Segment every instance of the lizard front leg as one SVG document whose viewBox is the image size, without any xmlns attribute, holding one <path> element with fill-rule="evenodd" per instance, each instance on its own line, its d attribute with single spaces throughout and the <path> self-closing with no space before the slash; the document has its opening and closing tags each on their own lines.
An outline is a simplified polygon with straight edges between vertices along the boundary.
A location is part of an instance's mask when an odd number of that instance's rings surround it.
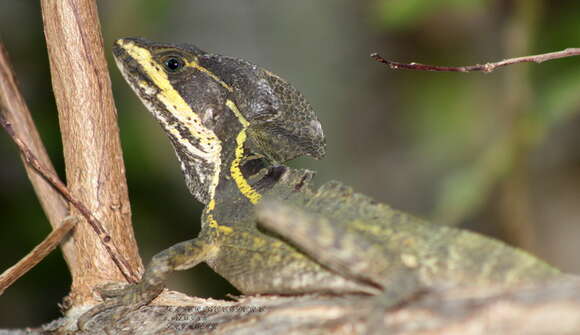
<svg viewBox="0 0 580 335">
<path fill-rule="evenodd" d="M 197 238 L 179 243 L 155 255 L 152 259 L 139 283 L 132 285 L 128 285 L 121 289 L 117 288 L 112 289 L 106 286 L 100 289 L 101 296 L 106 300 L 103 303 L 94 307 L 88 311 L 79 318 L 78 325 L 79 329 L 84 329 L 87 324 L 92 318 L 101 313 L 111 309 L 115 309 L 108 318 L 111 323 L 121 319 L 131 312 L 136 310 L 140 307 L 147 304 L 160 294 L 164 287 L 168 275 L 173 271 L 189 269 L 200 263 L 208 260 L 217 252 L 218 248 L 210 239 L 203 235 Z"/>
</svg>

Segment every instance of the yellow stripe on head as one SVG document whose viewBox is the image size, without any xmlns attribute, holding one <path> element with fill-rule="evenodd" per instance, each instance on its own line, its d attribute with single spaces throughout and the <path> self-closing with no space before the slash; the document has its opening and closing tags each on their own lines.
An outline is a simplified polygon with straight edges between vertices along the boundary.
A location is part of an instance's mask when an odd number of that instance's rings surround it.
<svg viewBox="0 0 580 335">
<path fill-rule="evenodd" d="M 147 89 L 151 91 L 157 89 L 156 97 L 170 114 L 177 119 L 177 124 L 169 124 L 165 118 L 161 115 L 157 115 L 157 119 L 161 122 L 163 127 L 181 144 L 185 147 L 187 151 L 213 165 L 213 170 L 211 175 L 204 178 L 210 178 L 208 183 L 210 199 L 214 198 L 216 189 L 219 181 L 219 176 L 221 161 L 221 142 L 212 130 L 204 127 L 200 118 L 191 108 L 179 93 L 173 87 L 166 73 L 158 62 L 155 61 L 151 52 L 145 48 L 139 46 L 132 41 L 122 40 L 118 40 L 117 44 L 125 50 L 142 68 L 145 73 L 155 86 L 150 88 L 144 87 L 148 84 L 140 81 L 139 85 L 147 94 Z M 183 137 L 176 126 L 178 124 L 184 126 L 190 133 L 195 138 L 199 141 L 199 145 L 195 146 L 186 138 Z M 159 113 L 155 108 L 150 108 L 153 113 Z M 144 101 L 147 105 L 150 102 Z"/>
</svg>

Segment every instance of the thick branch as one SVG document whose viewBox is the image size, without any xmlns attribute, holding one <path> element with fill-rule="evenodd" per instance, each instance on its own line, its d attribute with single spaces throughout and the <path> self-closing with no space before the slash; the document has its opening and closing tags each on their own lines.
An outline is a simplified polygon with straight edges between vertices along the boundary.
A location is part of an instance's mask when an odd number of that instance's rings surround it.
<svg viewBox="0 0 580 335">
<path fill-rule="evenodd" d="M 489 73 L 499 68 L 514 64 L 527 62 L 540 63 L 547 61 L 580 55 L 580 48 L 569 48 L 564 50 L 555 52 L 507 59 L 497 62 L 491 62 L 483 64 L 455 67 L 428 65 L 414 62 L 410 63 L 403 63 L 391 61 L 385 59 L 377 53 L 372 53 L 370 56 L 377 61 L 385 64 L 389 66 L 389 68 L 394 70 L 403 69 L 425 71 L 456 72 L 480 72 Z"/>
<path fill-rule="evenodd" d="M 557 281 L 530 287 L 494 288 L 462 288 L 433 290 L 396 306 L 388 306 L 377 296 L 331 296 L 317 295 L 295 296 L 245 296 L 236 301 L 222 301 L 210 299 L 191 298 L 172 292 L 164 292 L 153 303 L 129 314 L 126 318 L 111 325 L 99 317 L 87 325 L 88 329 L 83 334 L 123 333 L 140 334 L 147 333 L 198 334 L 350 334 L 448 335 L 453 334 L 470 335 L 493 334 L 580 334 L 580 286 L 577 280 L 572 279 L 568 281 Z"/>
<path fill-rule="evenodd" d="M 95 0 L 41 0 L 42 14 L 50 61 L 53 87 L 57 103 L 62 137 L 68 187 L 75 198 L 87 205 L 89 210 L 103 224 L 122 254 L 126 256 L 133 273 L 140 273 L 142 269 L 130 220 L 131 215 L 115 110 L 103 47 Z M 89 225 L 80 223 L 73 236 L 80 260 L 78 268 L 72 269 L 73 282 L 69 301 L 74 305 L 90 304 L 94 298 L 92 289 L 111 281 L 124 281 L 123 276 Z"/>
</svg>

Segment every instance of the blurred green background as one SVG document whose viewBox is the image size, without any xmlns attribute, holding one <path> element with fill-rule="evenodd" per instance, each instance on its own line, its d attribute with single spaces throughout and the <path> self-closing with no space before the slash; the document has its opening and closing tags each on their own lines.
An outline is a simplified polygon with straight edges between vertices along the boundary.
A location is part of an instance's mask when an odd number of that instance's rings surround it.
<svg viewBox="0 0 580 335">
<path fill-rule="evenodd" d="M 580 57 L 534 65 L 517 65 L 487 75 L 392 71 L 368 58 L 374 50 L 391 60 L 447 65 L 464 65 L 580 46 L 580 2 L 565 0 L 487 0 L 424 0 L 164 1 L 126 0 L 98 2 L 108 56 L 112 42 L 118 37 L 141 36 L 164 41 L 191 42 L 208 51 L 244 58 L 280 74 L 303 92 L 317 110 L 328 139 L 328 157 L 321 161 L 301 159 L 292 164 L 318 170 L 317 184 L 336 178 L 394 207 L 444 224 L 454 224 L 495 236 L 526 249 L 566 271 L 580 273 L 580 115 Z M 188 193 L 169 143 L 110 62 L 125 158 L 135 228 L 142 258 L 147 262 L 153 254 L 177 242 L 193 237 L 199 229 L 200 206 Z M 0 1 L 0 33 L 13 62 L 21 87 L 57 170 L 64 177 L 60 140 L 38 1 Z M 12 142 L 0 131 L 0 272 L 15 263 L 51 231 L 25 174 Z M 70 278 L 60 253 L 56 251 L 7 290 L 0 298 L 0 328 L 34 326 L 58 317 L 57 303 L 67 294 Z M 204 266 L 172 276 L 170 287 L 195 295 L 219 298 L 236 291 Z"/>
</svg>

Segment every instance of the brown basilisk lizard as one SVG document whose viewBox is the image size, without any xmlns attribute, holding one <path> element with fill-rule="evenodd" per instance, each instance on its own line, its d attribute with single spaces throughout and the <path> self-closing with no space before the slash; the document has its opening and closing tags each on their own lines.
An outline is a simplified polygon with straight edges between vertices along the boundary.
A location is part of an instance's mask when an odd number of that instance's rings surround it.
<svg viewBox="0 0 580 335">
<path fill-rule="evenodd" d="M 169 272 L 187 269 L 204 262 L 244 293 L 299 294 L 317 292 L 336 293 L 387 294 L 395 302 L 414 290 L 428 288 L 438 283 L 458 285 L 497 284 L 504 285 L 550 279 L 560 275 L 559 271 L 524 252 L 492 239 L 467 231 L 431 224 L 378 203 L 337 182 L 331 182 L 314 191 L 309 184 L 314 173 L 307 170 L 292 169 L 281 164 L 302 154 L 318 158 L 325 154 L 325 142 L 321 124 L 303 95 L 277 75 L 243 60 L 205 52 L 192 45 L 160 43 L 135 38 L 119 39 L 114 45 L 114 56 L 123 76 L 162 127 L 173 145 L 190 191 L 205 207 L 202 218 L 202 230 L 197 238 L 177 244 L 153 257 L 140 283 L 108 294 L 109 299 L 86 314 L 83 323 L 102 310 L 123 305 L 129 310 L 148 303 L 160 293 Z"/>
</svg>

